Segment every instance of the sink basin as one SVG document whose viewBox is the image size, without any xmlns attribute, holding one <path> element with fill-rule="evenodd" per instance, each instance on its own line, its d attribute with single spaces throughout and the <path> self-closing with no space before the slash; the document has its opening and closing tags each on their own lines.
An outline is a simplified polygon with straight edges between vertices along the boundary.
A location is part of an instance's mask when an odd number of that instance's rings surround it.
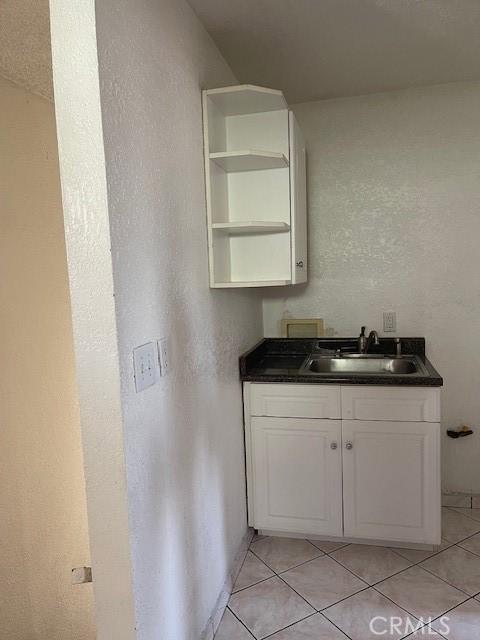
<svg viewBox="0 0 480 640">
<path fill-rule="evenodd" d="M 321 374 L 335 374 L 352 375 L 365 374 L 384 375 L 388 376 L 395 375 L 405 375 L 420 374 L 425 375 L 424 368 L 415 356 L 409 357 L 396 358 L 385 356 L 373 356 L 369 354 L 367 357 L 355 356 L 337 357 L 314 356 L 309 358 L 303 367 L 302 373 Z"/>
</svg>

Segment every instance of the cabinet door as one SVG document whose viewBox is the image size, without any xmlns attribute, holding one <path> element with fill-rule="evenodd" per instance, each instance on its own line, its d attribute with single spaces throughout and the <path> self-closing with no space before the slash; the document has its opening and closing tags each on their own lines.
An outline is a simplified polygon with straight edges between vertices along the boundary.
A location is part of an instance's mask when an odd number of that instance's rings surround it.
<svg viewBox="0 0 480 640">
<path fill-rule="evenodd" d="M 252 441 L 254 501 L 254 527 L 259 529 L 338 536 L 342 535 L 341 452 L 341 421 L 330 420 L 255 417 L 251 419 Z"/>
<path fill-rule="evenodd" d="M 292 250 L 292 284 L 307 282 L 307 203 L 306 170 L 306 152 L 305 141 L 301 130 L 293 113 L 291 110 L 289 115 L 290 151 L 290 172 L 291 228 L 292 240 L 291 244 Z"/>
<path fill-rule="evenodd" d="M 348 421 L 342 421 L 343 461 L 344 536 L 434 544 L 439 544 L 441 535 L 440 508 L 439 424 L 422 422 Z"/>
</svg>

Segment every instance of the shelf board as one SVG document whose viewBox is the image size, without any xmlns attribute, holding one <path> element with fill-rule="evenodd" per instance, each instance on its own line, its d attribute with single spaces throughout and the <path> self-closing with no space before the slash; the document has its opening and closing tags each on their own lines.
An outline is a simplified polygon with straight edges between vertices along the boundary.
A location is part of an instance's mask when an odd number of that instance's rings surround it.
<svg viewBox="0 0 480 640">
<path fill-rule="evenodd" d="M 285 155 L 281 153 L 251 150 L 243 150 L 239 151 L 234 151 L 210 153 L 210 159 L 227 172 L 238 172 L 282 168 L 288 167 L 288 160 Z"/>
<path fill-rule="evenodd" d="M 270 221 L 231 221 L 233 222 L 212 223 L 212 229 L 226 234 L 235 235 L 257 234 L 264 233 L 278 233 L 290 231 L 290 225 L 284 222 Z"/>
<path fill-rule="evenodd" d="M 259 287 L 281 286 L 290 285 L 292 280 L 271 280 L 269 281 L 242 281 L 220 282 L 216 282 L 211 286 L 214 288 L 226 288 Z"/>
<path fill-rule="evenodd" d="M 225 116 L 240 115 L 288 109 L 287 103 L 281 91 L 247 84 L 207 90 L 206 94 L 211 101 L 216 105 Z"/>
</svg>

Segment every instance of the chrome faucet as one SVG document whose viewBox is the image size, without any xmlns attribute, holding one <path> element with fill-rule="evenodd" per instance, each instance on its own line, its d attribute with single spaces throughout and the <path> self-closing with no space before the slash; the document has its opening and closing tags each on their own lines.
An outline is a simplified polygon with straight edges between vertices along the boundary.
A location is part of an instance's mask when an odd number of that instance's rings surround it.
<svg viewBox="0 0 480 640">
<path fill-rule="evenodd" d="M 368 352 L 372 343 L 376 345 L 376 346 L 380 344 L 379 337 L 377 331 L 374 330 L 370 331 L 370 332 L 366 342 L 365 353 L 369 353 Z"/>
<path fill-rule="evenodd" d="M 369 335 L 365 337 L 365 331 L 366 327 L 362 325 L 360 335 L 358 339 L 358 351 L 361 353 L 367 354 L 372 344 L 378 345 L 380 344 L 379 339 L 378 333 L 374 330 L 370 331 Z"/>
</svg>

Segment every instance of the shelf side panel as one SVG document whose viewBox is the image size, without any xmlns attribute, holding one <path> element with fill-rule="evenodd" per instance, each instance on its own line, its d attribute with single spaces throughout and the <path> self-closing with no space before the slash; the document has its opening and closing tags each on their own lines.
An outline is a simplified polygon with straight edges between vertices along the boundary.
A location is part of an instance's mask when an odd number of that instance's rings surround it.
<svg viewBox="0 0 480 640">
<path fill-rule="evenodd" d="M 290 141 L 291 209 L 292 248 L 292 280 L 293 284 L 306 282 L 308 277 L 307 234 L 307 197 L 306 174 L 306 149 L 304 137 L 293 112 L 290 112 Z"/>
<path fill-rule="evenodd" d="M 226 135 L 225 118 L 213 103 L 212 105 L 204 91 L 202 96 L 203 114 L 204 142 L 205 182 L 206 199 L 209 277 L 211 287 L 217 279 L 221 281 L 230 279 L 230 250 L 228 237 L 215 238 L 212 228 L 212 222 L 228 219 L 228 184 L 226 174 L 220 169 L 211 164 L 209 157 L 211 147 L 224 146 L 226 142 Z"/>
<path fill-rule="evenodd" d="M 227 142 L 226 119 L 219 109 L 207 98 L 203 101 L 206 105 L 208 124 L 208 148 L 209 152 L 213 152 L 216 150 L 226 148 Z"/>
</svg>

